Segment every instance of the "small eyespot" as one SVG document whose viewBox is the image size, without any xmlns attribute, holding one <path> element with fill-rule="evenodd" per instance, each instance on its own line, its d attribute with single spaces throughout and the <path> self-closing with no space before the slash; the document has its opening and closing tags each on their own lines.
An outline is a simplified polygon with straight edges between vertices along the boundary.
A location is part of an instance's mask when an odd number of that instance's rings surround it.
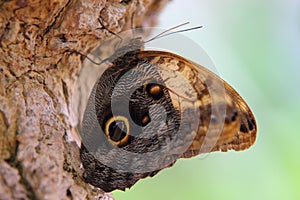
<svg viewBox="0 0 300 200">
<path fill-rule="evenodd" d="M 129 128 L 130 126 L 127 118 L 123 116 L 113 116 L 115 117 L 111 117 L 105 124 L 105 133 L 109 141 L 114 145 L 121 147 L 127 144 L 129 140 L 130 133 Z"/>
<path fill-rule="evenodd" d="M 151 120 L 149 116 L 147 115 L 145 115 L 142 119 L 142 126 L 146 126 Z"/>
<path fill-rule="evenodd" d="M 156 100 L 160 99 L 163 95 L 163 90 L 162 86 L 161 86 L 157 84 L 149 84 L 146 86 L 146 90 L 149 96 L 150 96 L 155 100 Z"/>
</svg>

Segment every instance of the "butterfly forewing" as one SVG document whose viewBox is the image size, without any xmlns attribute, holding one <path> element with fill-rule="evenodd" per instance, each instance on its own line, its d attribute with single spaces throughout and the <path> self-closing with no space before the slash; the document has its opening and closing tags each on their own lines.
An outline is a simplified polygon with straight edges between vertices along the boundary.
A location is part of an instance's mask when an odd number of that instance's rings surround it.
<svg viewBox="0 0 300 200">
<path fill-rule="evenodd" d="M 238 151 L 247 149 L 255 142 L 256 136 L 256 124 L 255 119 L 249 107 L 239 94 L 227 83 L 215 74 L 202 66 L 170 52 L 154 51 L 139 51 L 139 57 L 146 59 L 154 66 L 158 66 L 167 68 L 178 75 L 173 79 L 170 78 L 172 73 L 168 72 L 165 76 L 166 81 L 170 80 L 175 81 L 178 76 L 183 76 L 189 83 L 197 93 L 197 98 L 189 100 L 195 102 L 199 108 L 200 112 L 200 120 L 196 135 L 194 135 L 193 141 L 190 147 L 182 155 L 182 157 L 191 157 L 203 153 L 207 153 L 213 151 L 221 151 L 234 150 Z M 178 94 L 188 86 L 182 82 L 181 88 L 177 88 L 178 93 L 170 89 L 169 92 L 184 98 L 190 98 L 185 94 Z M 208 135 L 209 125 L 213 130 L 216 123 L 223 123 L 223 128 L 219 130 L 220 124 L 217 124 L 216 131 L 220 131 L 221 133 Z M 221 111 L 221 116 L 216 116 L 212 114 L 212 104 L 219 104 L 214 106 L 217 110 L 214 112 L 218 115 Z M 214 90 L 209 90 L 208 87 L 218 88 Z M 223 90 L 219 89 L 218 85 L 223 86 Z M 187 132 L 187 135 L 192 134 Z"/>
</svg>

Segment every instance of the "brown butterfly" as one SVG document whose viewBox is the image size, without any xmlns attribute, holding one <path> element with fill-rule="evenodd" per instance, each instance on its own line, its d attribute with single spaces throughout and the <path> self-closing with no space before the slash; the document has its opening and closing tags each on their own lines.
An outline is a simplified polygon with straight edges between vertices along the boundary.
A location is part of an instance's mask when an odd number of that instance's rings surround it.
<svg viewBox="0 0 300 200">
<path fill-rule="evenodd" d="M 246 103 L 234 89 L 214 73 L 200 65 L 173 53 L 162 51 L 151 51 L 143 49 L 145 43 L 140 36 L 129 40 L 110 57 L 104 61 L 111 63 L 99 78 L 93 88 L 85 111 L 80 131 L 82 139 L 81 158 L 85 171 L 83 176 L 85 181 L 108 192 L 118 189 L 123 190 L 129 188 L 139 180 L 148 176 L 153 176 L 162 169 L 172 166 L 180 158 L 187 158 L 212 151 L 243 150 L 248 148 L 255 142 L 257 129 L 254 116 Z M 164 32 L 153 38 L 153 40 L 171 33 Z"/>
</svg>

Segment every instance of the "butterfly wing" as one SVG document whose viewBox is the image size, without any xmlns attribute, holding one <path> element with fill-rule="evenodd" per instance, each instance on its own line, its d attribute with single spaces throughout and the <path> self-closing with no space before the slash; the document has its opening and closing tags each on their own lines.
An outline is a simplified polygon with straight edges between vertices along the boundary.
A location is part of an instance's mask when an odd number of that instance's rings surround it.
<svg viewBox="0 0 300 200">
<path fill-rule="evenodd" d="M 183 113 L 187 110 L 193 110 L 198 109 L 198 116 L 186 116 L 192 125 L 197 120 L 196 132 L 190 131 L 186 132 L 187 138 L 191 138 L 191 145 L 180 156 L 185 158 L 194 156 L 202 153 L 206 153 L 214 151 L 222 151 L 233 150 L 237 151 L 244 150 L 252 146 L 255 141 L 256 137 L 257 128 L 254 116 L 249 107 L 239 94 L 227 83 L 218 76 L 204 67 L 175 54 L 167 52 L 157 51 L 140 51 L 138 56 L 146 60 L 155 66 L 160 73 L 169 90 L 174 106 Z"/>
<path fill-rule="evenodd" d="M 254 117 L 246 103 L 234 89 L 214 73 L 199 65 L 175 54 L 161 51 L 147 51 L 137 50 L 126 53 L 113 61 L 111 66 L 104 72 L 95 85 L 89 99 L 83 119 L 81 132 L 82 142 L 80 156 L 85 170 L 83 176 L 85 181 L 108 192 L 118 189 L 124 190 L 131 187 L 137 181 L 148 176 L 153 176 L 161 170 L 173 165 L 179 157 L 186 158 L 200 154 L 214 151 L 241 150 L 248 148 L 254 143 L 256 136 L 256 125 Z M 123 131 L 130 133 L 128 141 L 124 136 L 125 144 L 111 141 L 119 138 L 123 140 Z M 120 131 L 113 123 L 123 121 L 127 128 Z"/>
</svg>

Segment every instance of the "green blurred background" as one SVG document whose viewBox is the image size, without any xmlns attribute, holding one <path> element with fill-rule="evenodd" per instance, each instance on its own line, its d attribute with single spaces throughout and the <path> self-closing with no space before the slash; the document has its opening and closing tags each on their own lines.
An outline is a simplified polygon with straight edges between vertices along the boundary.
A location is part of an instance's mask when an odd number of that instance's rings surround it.
<svg viewBox="0 0 300 200">
<path fill-rule="evenodd" d="M 154 177 L 141 180 L 126 192 L 118 191 L 112 192 L 116 200 L 156 200 L 169 199 L 173 200 L 192 199 L 210 199 L 251 200 L 255 199 L 274 200 L 300 200 L 300 192 L 300 90 L 300 0 L 254 0 L 250 1 L 230 0 L 223 1 L 209 0 L 175 0 L 170 2 L 160 16 L 160 27 L 168 28 L 190 20 L 191 26 L 204 25 L 203 29 L 189 32 L 185 34 L 201 46 L 205 50 L 215 63 L 221 77 L 233 86 L 244 98 L 255 114 L 258 125 L 258 135 L 257 140 L 253 147 L 248 150 L 241 152 L 212 153 L 203 158 L 182 159 L 177 162 L 174 167 L 164 170 Z"/>
</svg>

